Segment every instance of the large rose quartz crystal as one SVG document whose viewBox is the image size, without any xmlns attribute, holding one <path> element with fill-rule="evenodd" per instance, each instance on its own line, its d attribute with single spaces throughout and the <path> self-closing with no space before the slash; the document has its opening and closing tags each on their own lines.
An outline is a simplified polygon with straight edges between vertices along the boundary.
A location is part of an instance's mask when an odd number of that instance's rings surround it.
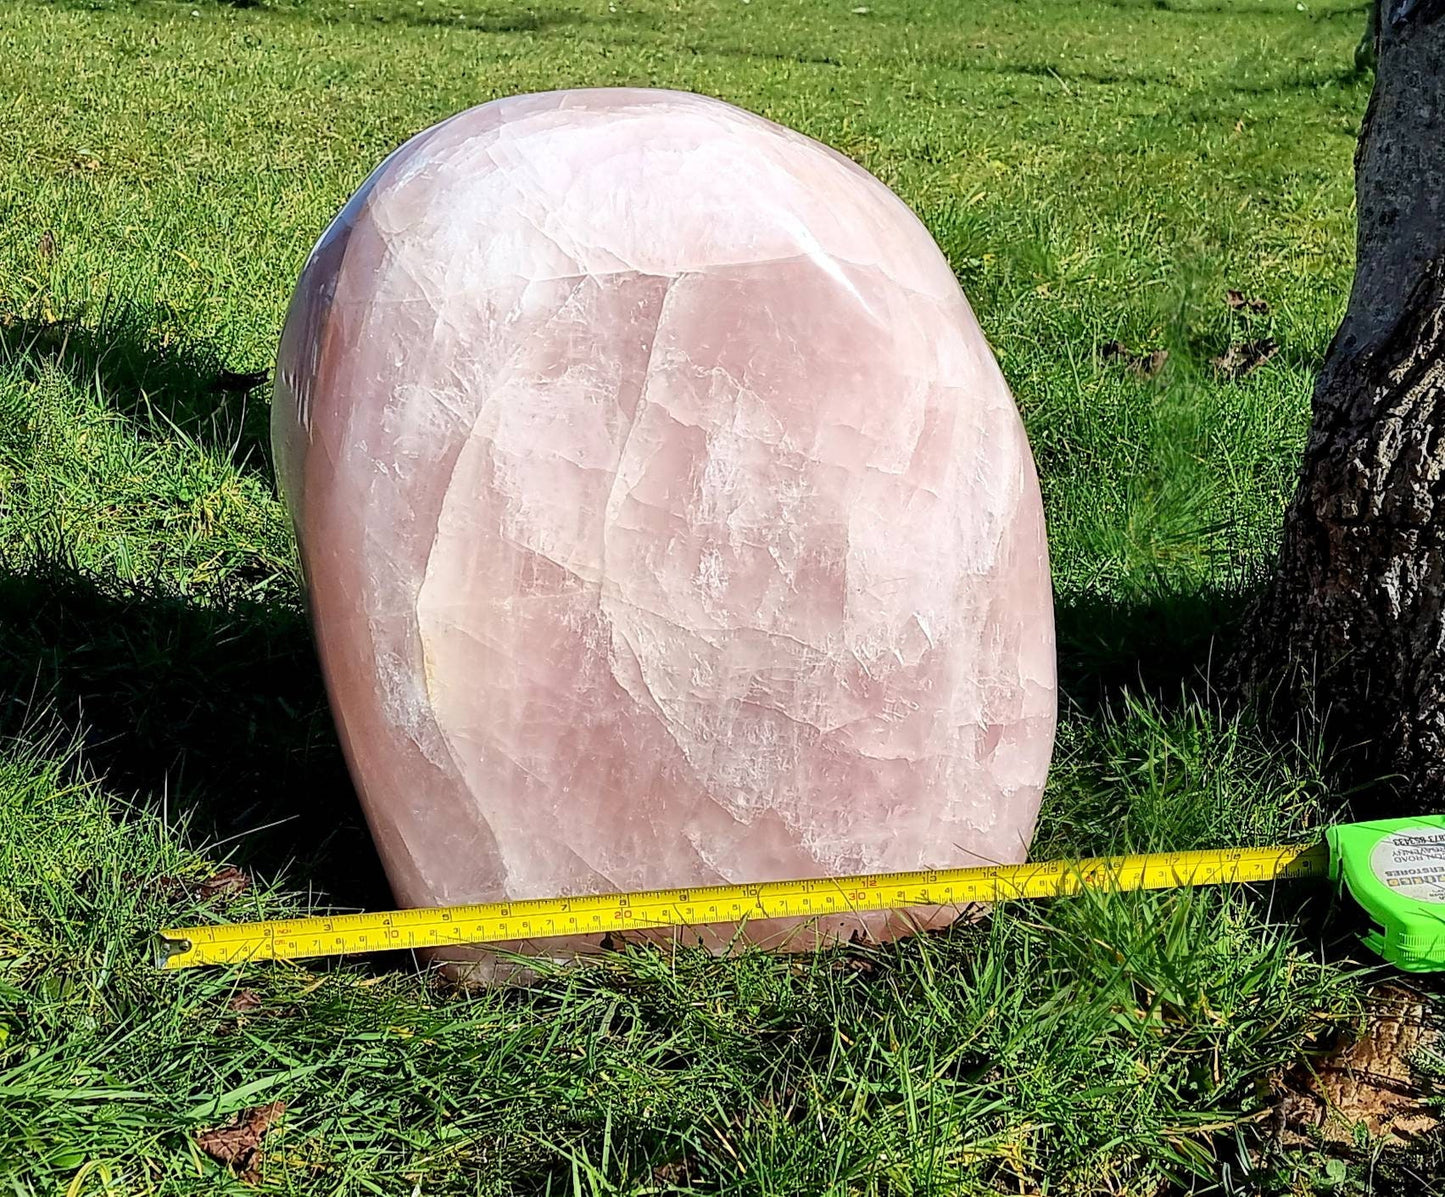
<svg viewBox="0 0 1445 1197">
<path fill-rule="evenodd" d="M 305 265 L 282 338 L 273 420 L 278 467 L 298 535 L 324 674 L 345 751 L 398 901 L 418 905 L 1017 861 L 1025 856 L 1050 755 L 1056 714 L 1051 594 L 1038 481 L 1012 397 L 946 261 L 920 222 L 886 187 L 844 157 L 801 135 L 715 100 L 659 90 L 585 90 L 514 97 L 469 110 L 413 138 L 378 168 L 321 239 Z M 945 924 L 956 910 L 747 925 L 745 938 L 790 948 Z M 510 946 L 562 958 L 597 945 L 597 937 Z M 735 926 L 701 932 L 714 946 L 737 939 Z M 477 975 L 494 976 L 496 958 L 474 950 Z"/>
</svg>

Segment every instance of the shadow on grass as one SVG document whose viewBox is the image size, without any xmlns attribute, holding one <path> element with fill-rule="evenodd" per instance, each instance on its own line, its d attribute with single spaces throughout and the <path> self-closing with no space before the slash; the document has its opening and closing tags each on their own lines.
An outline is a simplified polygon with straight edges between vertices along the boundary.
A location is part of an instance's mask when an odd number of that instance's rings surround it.
<svg viewBox="0 0 1445 1197">
<path fill-rule="evenodd" d="M 119 793 L 168 794 L 170 809 L 190 815 L 195 839 L 234 842 L 233 857 L 264 877 L 283 876 L 288 888 L 311 888 L 329 905 L 378 909 L 390 904 L 389 892 L 339 750 L 305 615 L 293 607 L 250 603 L 204 608 L 164 594 L 122 593 L 62 562 L 0 572 L 0 728 L 16 733 L 45 710 L 84 745 L 85 758 Z M 1227 634 L 1248 600 L 1243 596 L 1177 596 L 1130 606 L 1089 599 L 1060 600 L 1057 611 L 1062 687 L 1068 699 L 1084 714 L 1109 705 L 1125 690 L 1150 693 L 1167 707 L 1208 689 L 1212 663 L 1222 655 L 1215 638 Z"/>
<path fill-rule="evenodd" d="M 167 792 L 172 810 L 190 813 L 197 838 L 235 842 L 235 858 L 264 877 L 283 875 L 289 888 L 313 887 L 327 904 L 380 908 L 390 904 L 389 893 L 339 751 L 304 613 L 291 605 L 246 601 L 200 606 L 172 593 L 98 579 L 54 553 L 48 565 L 0 570 L 0 727 L 18 731 L 44 705 L 85 745 L 86 758 L 116 790 L 152 796 Z M 50 360 L 83 385 L 98 384 L 108 403 L 131 420 L 140 436 L 171 437 L 173 427 L 266 473 L 267 413 L 260 386 L 218 391 L 216 381 L 227 376 L 223 353 L 211 345 L 166 337 L 160 314 L 130 307 L 109 312 L 91 326 L 16 323 L 0 331 L 9 353 Z M 1079 594 L 1060 596 L 1056 608 L 1061 685 L 1067 699 L 1085 715 L 1113 705 L 1123 690 L 1148 693 L 1168 707 L 1209 691 L 1213 668 L 1250 598 L 1244 592 L 1165 593 L 1131 602 Z"/>
<path fill-rule="evenodd" d="M 565 26 L 589 23 L 582 13 L 565 9 L 482 11 L 461 20 L 433 15 L 424 16 L 401 8 L 388 18 L 393 22 L 411 25 L 450 28 L 493 34 L 541 32 Z"/>
<path fill-rule="evenodd" d="M 552 6 L 538 7 L 509 4 L 467 12 L 450 8 L 443 14 L 427 11 L 412 0 L 371 0 L 369 4 L 328 7 L 315 11 L 305 8 L 282 7 L 263 0 L 213 0 L 220 7 L 329 24 L 344 21 L 355 24 L 393 24 L 424 27 L 436 27 L 495 34 L 542 32 L 555 28 L 591 22 L 585 14 L 576 10 Z M 194 7 L 194 0 L 170 0 L 175 8 L 188 10 Z"/>
<path fill-rule="evenodd" d="M 443 6 L 443 12 L 429 11 L 410 0 L 341 7 L 285 8 L 259 0 L 214 0 L 218 5 L 272 17 L 329 26 L 344 22 L 351 25 L 436 29 L 465 34 L 507 34 L 548 33 L 585 26 L 589 38 L 601 38 L 616 49 L 657 48 L 665 43 L 639 34 L 675 34 L 674 24 L 651 13 L 618 8 L 604 18 L 571 8 L 501 5 L 469 12 Z M 745 60 L 771 61 L 833 67 L 844 65 L 837 57 L 823 51 L 805 50 L 761 49 L 748 44 L 683 44 L 666 44 L 666 48 L 678 56 L 715 56 Z M 179 9 L 190 9 L 194 0 L 170 0 Z"/>
<path fill-rule="evenodd" d="M 1012 76 L 1051 79 L 1061 84 L 1075 84 L 1108 87 L 1113 86 L 1177 88 L 1179 79 L 1167 73 L 1079 69 L 1061 58 L 1057 64 L 1012 62 L 998 63 L 983 61 L 957 63 L 958 69 L 1007 77 Z M 1221 90 L 1234 95 L 1268 96 L 1300 92 L 1313 92 L 1324 88 L 1353 86 L 1365 78 L 1351 64 L 1334 68 L 1324 67 L 1262 83 L 1233 82 L 1221 85 Z"/>
<path fill-rule="evenodd" d="M 108 308 L 93 322 L 19 320 L 0 327 L 0 356 L 17 355 L 35 361 L 47 361 L 66 373 L 82 388 L 99 385 L 109 405 L 124 415 L 143 437 L 169 439 L 177 429 L 210 451 L 232 458 L 240 469 L 269 475 L 269 370 L 242 371 L 227 361 L 224 350 L 210 343 L 162 331 L 175 320 L 169 312 L 129 306 Z"/>
<path fill-rule="evenodd" d="M 82 737 L 86 758 L 120 792 L 168 793 L 172 810 L 191 812 L 196 837 L 235 842 L 235 857 L 264 876 L 285 875 L 289 887 L 312 887 L 336 905 L 382 907 L 389 894 L 337 743 L 305 616 L 294 608 L 244 603 L 214 609 L 160 594 L 123 594 L 61 563 L 37 568 L 0 573 L 0 725 L 14 732 L 33 720 L 38 707 L 48 707 L 68 732 Z M 1167 706 L 1208 688 L 1212 663 L 1222 655 L 1216 642 L 1244 609 L 1244 596 L 1180 596 L 1128 607 L 1096 600 L 1061 600 L 1057 612 L 1062 686 L 1068 698 L 1084 713 L 1108 705 L 1125 689 L 1152 694 Z"/>
<path fill-rule="evenodd" d="M 1239 16 L 1239 7 L 1213 0 L 1102 0 L 1105 7 L 1143 12 L 1159 11 L 1185 15 L 1218 15 Z M 1327 20 L 1343 16 L 1363 16 L 1371 10 L 1369 0 L 1351 0 L 1331 7 L 1310 6 L 1310 20 Z M 1251 10 L 1259 17 L 1280 17 L 1297 20 L 1298 6 L 1297 0 L 1274 0 L 1273 4 L 1256 1 Z"/>
<path fill-rule="evenodd" d="M 1084 595 L 1058 595 L 1055 610 L 1060 689 L 1065 697 L 1086 713 L 1108 706 L 1125 690 L 1150 696 L 1167 708 L 1191 696 L 1213 695 L 1219 674 L 1254 595 L 1250 591 L 1214 589 L 1197 592 L 1171 592 L 1133 600 Z"/>
<path fill-rule="evenodd" d="M 0 727 L 11 732 L 54 720 L 83 744 L 85 760 L 116 792 L 166 796 L 170 812 L 189 816 L 193 840 L 228 843 L 222 851 L 265 878 L 282 876 L 288 889 L 311 889 L 328 905 L 385 908 L 390 896 L 336 742 L 305 616 L 293 609 L 239 605 L 217 611 L 161 595 L 122 596 L 63 564 L 0 574 Z"/>
</svg>

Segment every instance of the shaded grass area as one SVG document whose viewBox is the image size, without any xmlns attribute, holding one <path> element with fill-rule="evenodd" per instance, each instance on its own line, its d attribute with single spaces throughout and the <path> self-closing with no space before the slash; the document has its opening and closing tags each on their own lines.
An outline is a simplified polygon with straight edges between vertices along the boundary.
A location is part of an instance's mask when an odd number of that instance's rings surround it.
<svg viewBox="0 0 1445 1197">
<path fill-rule="evenodd" d="M 1340 1161 L 1271 1141 L 1267 1078 L 1357 1014 L 1360 981 L 1323 895 L 1304 892 L 1141 895 L 1003 910 L 989 921 L 895 947 L 789 960 L 630 952 L 517 993 L 452 994 L 404 958 L 163 977 L 149 969 L 144 936 L 157 925 L 381 904 L 385 890 L 330 727 L 266 449 L 266 390 L 246 377 L 268 367 L 290 287 L 310 243 L 378 159 L 412 132 L 462 107 L 507 93 L 570 85 L 647 84 L 713 93 L 820 137 L 878 173 L 920 213 L 954 264 L 1019 398 L 1044 481 L 1056 578 L 1065 711 L 1036 853 L 1214 846 L 1305 837 L 1334 811 L 1311 746 L 1269 744 L 1211 693 L 1210 668 L 1272 543 L 1305 428 L 1310 381 L 1342 309 L 1350 272 L 1350 153 L 1369 83 L 1350 70 L 1365 6 L 1280 3 L 832 3 L 773 0 L 526 5 L 358 0 L 0 3 L 0 299 L 0 1177 L 14 1192 L 207 1192 L 245 1186 L 195 1147 L 195 1131 L 272 1100 L 288 1107 L 267 1139 L 257 1181 L 267 1192 L 646 1193 L 1294 1192 L 1382 1183 L 1373 1146 Z M 1280 352 L 1247 378 L 1224 378 L 1209 362 L 1233 344 L 1265 336 Z M 257 877 L 248 893 L 202 900 L 198 885 L 228 859 Z M 1098 351 L 1105 341 L 1170 358 L 1151 378 Z M 1266 301 L 1267 313 L 1231 310 L 1226 288 Z"/>
</svg>

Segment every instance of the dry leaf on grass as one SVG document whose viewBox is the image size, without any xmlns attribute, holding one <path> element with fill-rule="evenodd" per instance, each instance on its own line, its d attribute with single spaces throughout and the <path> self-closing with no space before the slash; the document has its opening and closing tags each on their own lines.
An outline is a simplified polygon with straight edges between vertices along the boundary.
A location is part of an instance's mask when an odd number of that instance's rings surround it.
<svg viewBox="0 0 1445 1197">
<path fill-rule="evenodd" d="M 1161 372 L 1169 357 L 1169 350 L 1157 349 L 1146 355 L 1137 355 L 1130 363 L 1130 369 L 1141 378 L 1150 379 L 1155 377 Z"/>
<path fill-rule="evenodd" d="M 676 1187 L 690 1184 L 690 1162 L 686 1156 L 666 1161 L 655 1166 L 652 1171 L 652 1178 L 654 1183 Z"/>
<path fill-rule="evenodd" d="M 1258 315 L 1267 315 L 1270 309 L 1268 302 L 1261 298 L 1246 298 L 1241 291 L 1229 288 L 1226 292 L 1226 303 L 1234 311 L 1244 311 Z"/>
<path fill-rule="evenodd" d="M 228 1010 L 234 1013 L 241 1014 L 249 1013 L 261 1008 L 263 1004 L 262 998 L 255 990 L 245 987 L 232 996 L 227 1005 Z"/>
<path fill-rule="evenodd" d="M 1273 338 L 1267 337 L 1232 345 L 1221 355 L 1212 359 L 1211 363 L 1218 372 L 1232 379 L 1242 378 L 1275 356 L 1280 350 Z"/>
<path fill-rule="evenodd" d="M 128 888 L 142 891 L 166 899 L 171 899 L 186 893 L 189 889 L 187 882 L 180 878 L 165 874 L 143 875 L 127 871 L 121 874 L 122 884 Z"/>
<path fill-rule="evenodd" d="M 864 954 L 853 952 L 839 956 L 832 962 L 832 967 L 835 972 L 846 973 L 853 973 L 868 977 L 875 975 L 879 970 L 879 966 L 875 960 Z"/>
<path fill-rule="evenodd" d="M 252 1184 L 259 1180 L 262 1157 L 261 1145 L 264 1137 L 272 1125 L 286 1110 L 285 1102 L 277 1101 L 241 1112 L 226 1126 L 198 1132 L 196 1136 L 197 1144 L 206 1155 L 236 1172 L 244 1180 Z"/>
<path fill-rule="evenodd" d="M 251 885 L 250 877 L 238 868 L 227 866 L 199 883 L 169 875 L 142 875 L 129 872 L 122 874 L 123 883 L 129 887 L 141 889 L 163 899 L 171 899 L 190 894 L 203 901 L 218 897 L 238 896 L 248 891 Z"/>
<path fill-rule="evenodd" d="M 214 1033 L 218 1036 L 225 1036 L 238 1032 L 255 1018 L 266 1014 L 266 1005 L 262 997 L 253 989 L 244 988 L 232 994 L 225 1004 L 224 1012 L 217 1021 Z"/>
<path fill-rule="evenodd" d="M 1357 1038 L 1345 1042 L 1314 1062 L 1294 1065 L 1280 1081 L 1277 1114 L 1280 1133 L 1293 1132 L 1297 1142 L 1301 1132 L 1317 1129 L 1326 1141 L 1347 1146 L 1353 1143 L 1354 1129 L 1362 1123 L 1372 1137 L 1404 1141 L 1424 1134 L 1439 1125 L 1439 1118 L 1429 1103 L 1432 1087 L 1413 1072 L 1412 1058 L 1440 1042 L 1440 1031 L 1429 1023 L 1424 996 L 1402 985 L 1386 984 L 1375 989 L 1367 1002 L 1365 1031 Z"/>
<path fill-rule="evenodd" d="M 233 897 L 245 893 L 250 887 L 250 879 L 244 872 L 234 867 L 226 867 L 200 884 L 197 890 L 198 897 L 204 901 L 219 897 Z"/>
<path fill-rule="evenodd" d="M 1167 349 L 1157 349 L 1147 353 L 1133 353 L 1122 343 L 1116 340 L 1103 342 L 1098 348 L 1098 353 L 1102 361 L 1123 363 L 1132 373 L 1143 379 L 1152 379 L 1160 373 L 1170 357 Z"/>
</svg>

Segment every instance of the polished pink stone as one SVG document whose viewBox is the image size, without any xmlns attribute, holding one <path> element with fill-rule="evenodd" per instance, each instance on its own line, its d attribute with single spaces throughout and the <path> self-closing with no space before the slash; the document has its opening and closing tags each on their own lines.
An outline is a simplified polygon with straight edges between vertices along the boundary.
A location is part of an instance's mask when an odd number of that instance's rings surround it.
<svg viewBox="0 0 1445 1197">
<path fill-rule="evenodd" d="M 1028 446 L 1007 386 L 944 257 L 910 210 L 865 170 L 813 140 L 715 100 L 660 90 L 584 90 L 515 97 L 469 110 L 414 137 L 373 172 L 306 261 L 282 339 L 272 426 L 279 470 L 298 537 L 322 664 L 343 746 L 398 901 L 415 905 L 1017 861 L 1026 855 L 1056 723 L 1052 606 L 1040 494 Z M 788 948 L 948 922 L 954 910 L 748 925 L 749 938 Z M 597 945 L 597 937 L 521 944 L 522 951 L 563 956 Z M 491 976 L 496 959 L 477 951 L 478 975 Z M 701 936 L 720 945 L 737 929 L 723 926 Z"/>
</svg>

